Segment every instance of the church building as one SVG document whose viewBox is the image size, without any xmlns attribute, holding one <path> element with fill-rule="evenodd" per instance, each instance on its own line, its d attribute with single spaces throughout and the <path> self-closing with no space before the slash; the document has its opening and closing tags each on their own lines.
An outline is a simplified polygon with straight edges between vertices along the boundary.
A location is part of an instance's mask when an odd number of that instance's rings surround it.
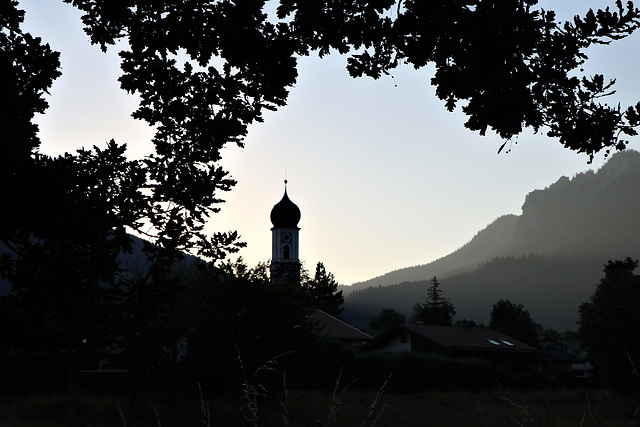
<svg viewBox="0 0 640 427">
<path fill-rule="evenodd" d="M 284 180 L 285 188 L 283 197 L 272 209 L 270 217 L 273 227 L 271 228 L 272 234 L 272 255 L 270 267 L 271 279 L 272 283 L 300 283 L 300 276 L 301 264 L 299 258 L 299 232 L 298 223 L 301 217 L 301 212 L 297 205 L 290 200 L 287 193 L 287 180 Z"/>
</svg>

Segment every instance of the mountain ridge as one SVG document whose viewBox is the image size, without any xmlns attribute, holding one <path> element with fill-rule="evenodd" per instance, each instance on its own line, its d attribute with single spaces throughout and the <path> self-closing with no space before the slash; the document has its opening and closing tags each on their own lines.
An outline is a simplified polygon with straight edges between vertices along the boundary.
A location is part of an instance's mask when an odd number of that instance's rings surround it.
<svg viewBox="0 0 640 427">
<path fill-rule="evenodd" d="M 498 217 L 486 227 L 478 232 L 470 241 L 452 253 L 425 264 L 401 268 L 364 281 L 356 282 L 349 286 L 342 286 L 343 293 L 347 294 L 357 290 L 380 285 L 385 286 L 407 281 L 412 281 L 434 276 L 445 278 L 453 275 L 472 270 L 496 256 L 520 255 L 535 252 L 540 249 L 532 250 L 521 243 L 514 243 L 514 240 L 521 240 L 524 236 L 518 235 L 518 230 L 525 227 L 524 223 L 528 222 L 530 227 L 534 217 L 538 217 L 537 207 L 544 203 L 547 196 L 554 195 L 566 188 L 578 184 L 582 187 L 590 185 L 597 180 L 598 176 L 604 176 L 611 180 L 630 180 L 629 177 L 637 176 L 636 185 L 627 186 L 626 194 L 631 199 L 640 199 L 637 191 L 640 187 L 640 152 L 631 150 L 616 153 L 596 172 L 590 170 L 576 174 L 572 179 L 562 175 L 557 181 L 542 189 L 533 190 L 525 196 L 521 215 L 509 214 Z M 640 236 L 640 221 L 636 221 L 636 236 Z M 488 247 L 492 247 L 492 254 L 483 254 Z M 543 253 L 552 252 L 548 249 L 542 249 Z M 604 191 L 601 187 L 598 192 Z"/>
<path fill-rule="evenodd" d="M 344 318 L 358 327 L 365 327 L 370 317 L 377 314 L 381 308 L 394 308 L 410 316 L 413 304 L 424 301 L 429 278 L 437 275 L 444 293 L 459 311 L 456 318 L 468 316 L 477 321 L 486 322 L 492 305 L 501 298 L 513 298 L 511 302 L 524 304 L 536 321 L 549 328 L 574 329 L 578 306 L 590 296 L 602 276 L 602 267 L 609 259 L 640 258 L 640 153 L 631 150 L 614 154 L 597 172 L 589 171 L 577 174 L 572 179 L 564 176 L 542 190 L 534 190 L 526 195 L 521 215 L 502 215 L 475 235 L 468 243 L 450 254 L 428 264 L 400 269 L 349 287 L 343 287 L 345 298 Z M 542 294 L 558 295 L 550 300 Z"/>
</svg>

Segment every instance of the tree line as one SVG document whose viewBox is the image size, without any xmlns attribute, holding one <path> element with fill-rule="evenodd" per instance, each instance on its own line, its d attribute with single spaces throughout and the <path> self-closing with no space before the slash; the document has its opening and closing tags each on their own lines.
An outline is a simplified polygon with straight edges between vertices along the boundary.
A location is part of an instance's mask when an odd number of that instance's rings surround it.
<svg viewBox="0 0 640 427">
<path fill-rule="evenodd" d="M 319 262 L 312 277 L 304 268 L 301 283 L 291 283 L 271 280 L 267 264 L 261 263 L 251 268 L 239 258 L 218 265 L 197 260 L 187 263 L 177 263 L 163 273 L 134 270 L 113 286 L 105 282 L 89 295 L 83 295 L 87 303 L 70 303 L 64 287 L 51 294 L 48 301 L 15 293 L 0 298 L 0 314 L 6 322 L 0 349 L 8 369 L 48 369 L 36 355 L 44 353 L 51 361 L 63 354 L 61 362 L 72 372 L 78 369 L 97 369 L 99 359 L 108 360 L 101 368 L 127 368 L 131 373 L 134 385 L 143 385 L 148 378 L 164 375 L 174 379 L 187 377 L 222 384 L 237 382 L 240 357 L 244 368 L 252 370 L 278 355 L 295 352 L 295 358 L 322 343 L 323 337 L 316 323 L 309 316 L 315 308 L 336 316 L 340 315 L 343 299 L 334 276 Z M 54 364 L 49 369 L 61 369 Z"/>
<path fill-rule="evenodd" d="M 640 360 L 640 343 L 634 338 L 640 335 L 640 275 L 634 272 L 638 266 L 638 261 L 628 257 L 623 260 L 608 261 L 603 270 L 604 276 L 589 299 L 580 305 L 576 334 L 568 330 L 564 335 L 580 340 L 587 353 L 587 358 L 597 373 L 609 386 L 633 390 L 640 382 L 637 366 Z M 539 324 L 535 323 L 523 304 L 515 304 L 507 299 L 501 299 L 492 306 L 488 327 L 520 341 L 535 347 L 539 346 L 538 338 L 544 335 L 554 338 L 561 338 L 561 334 L 553 330 L 546 330 Z M 442 295 L 441 284 L 434 275 L 430 282 L 425 303 L 415 305 L 410 321 L 414 323 L 421 323 L 433 325 L 452 326 L 456 312 L 453 304 Z M 370 329 L 382 331 L 394 328 L 406 322 L 406 316 L 393 308 L 383 308 L 378 315 L 371 318 L 369 324 Z M 455 324 L 460 325 L 463 321 L 458 320 Z"/>
<path fill-rule="evenodd" d="M 491 311 L 489 327 L 530 345 L 537 346 L 537 336 L 542 332 L 542 327 L 534 322 L 529 313 L 522 304 L 514 304 L 510 300 L 501 299 L 494 304 Z M 454 317 L 456 313 L 454 305 L 446 298 L 442 296 L 441 284 L 435 276 L 429 282 L 425 303 L 415 303 L 410 322 L 430 325 L 449 326 L 454 325 Z M 369 326 L 374 329 L 389 329 L 406 322 L 406 316 L 393 308 L 383 308 L 378 315 L 371 318 Z M 455 325 L 461 325 L 465 320 L 457 320 Z"/>
</svg>

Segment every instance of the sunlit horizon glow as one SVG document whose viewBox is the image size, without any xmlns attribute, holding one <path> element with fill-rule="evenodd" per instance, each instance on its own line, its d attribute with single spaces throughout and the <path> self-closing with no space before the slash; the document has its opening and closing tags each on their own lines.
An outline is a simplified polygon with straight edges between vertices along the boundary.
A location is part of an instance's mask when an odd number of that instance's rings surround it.
<svg viewBox="0 0 640 427">
<path fill-rule="evenodd" d="M 268 261 L 271 255 L 270 209 L 282 198 L 286 174 L 289 198 L 301 208 L 300 257 L 311 272 L 320 260 L 342 285 L 366 280 L 393 270 L 428 263 L 455 251 L 498 217 L 507 214 L 520 214 L 527 193 L 550 186 L 562 176 L 572 177 L 589 169 L 598 170 L 605 161 L 603 152 L 589 166 L 588 157 L 563 148 L 558 141 L 526 130 L 507 153 L 496 154 L 503 141 L 492 132 L 483 137 L 464 128 L 465 118 L 459 109 L 449 114 L 429 83 L 432 69 L 403 68 L 380 80 L 350 78 L 345 69 L 346 58 L 335 54 L 321 60 L 314 57 L 300 59 L 298 83 L 291 90 L 287 106 L 264 115 L 264 123 L 252 124 L 244 148 L 229 146 L 224 149 L 222 164 L 239 183 L 231 192 L 220 195 L 227 200 L 219 214 L 212 215 L 206 232 L 238 230 L 248 247 L 237 253 L 250 265 Z M 20 0 L 20 7 L 27 10 L 25 28 L 61 52 L 62 76 L 52 86 L 47 114 L 37 117 L 44 154 L 56 155 L 83 147 L 104 146 L 109 139 L 128 144 L 128 155 L 137 158 L 151 153 L 152 128 L 129 117 L 137 105 L 137 97 L 122 92 L 116 79 L 120 76 L 118 52 L 124 45 L 112 47 L 106 55 L 90 43 L 82 28 L 79 12 L 65 3 L 39 0 Z M 627 38 L 588 50 L 587 71 L 617 79 L 617 93 L 607 102 L 625 107 L 640 101 L 640 58 L 640 31 Z M 561 2 L 541 1 L 542 7 L 557 10 L 559 18 L 566 19 L 596 7 L 614 6 L 614 2 L 574 0 Z M 640 141 L 635 136 L 628 148 L 640 150 Z"/>
</svg>

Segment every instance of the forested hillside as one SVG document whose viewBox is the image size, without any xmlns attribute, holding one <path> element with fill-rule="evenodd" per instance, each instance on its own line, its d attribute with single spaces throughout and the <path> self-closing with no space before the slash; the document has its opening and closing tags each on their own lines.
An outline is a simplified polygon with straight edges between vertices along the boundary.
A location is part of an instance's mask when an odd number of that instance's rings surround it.
<svg viewBox="0 0 640 427">
<path fill-rule="evenodd" d="M 515 303 L 522 303 L 532 316 L 533 320 L 547 328 L 561 330 L 575 330 L 579 304 L 587 300 L 596 287 L 602 274 L 603 263 L 596 259 L 578 258 L 558 258 L 530 255 L 529 256 L 496 258 L 473 271 L 453 276 L 441 281 L 441 289 L 444 297 L 448 298 L 458 312 L 454 319 L 471 319 L 478 323 L 488 324 L 492 306 L 502 298 L 510 300 Z M 380 309 L 388 307 L 396 309 L 410 318 L 413 306 L 418 302 L 423 303 L 429 286 L 429 280 L 405 282 L 396 285 L 375 287 L 357 291 L 345 297 L 345 308 L 343 315 L 347 321 L 357 327 L 365 328 L 371 316 L 377 315 Z"/>
<path fill-rule="evenodd" d="M 520 216 L 508 215 L 499 218 L 479 233 L 467 244 L 454 253 L 428 264 L 395 271 L 356 285 L 345 299 L 345 317 L 357 326 L 365 327 L 368 319 L 382 308 L 391 307 L 410 315 L 413 304 L 423 301 L 429 278 L 436 276 L 441 280 L 443 291 L 457 309 L 457 318 L 472 318 L 478 322 L 486 322 L 493 303 L 503 297 L 524 304 L 536 321 L 548 328 L 573 329 L 577 318 L 577 306 L 591 294 L 602 274 L 602 267 L 609 259 L 640 258 L 640 152 L 629 151 L 615 154 L 598 172 L 589 171 L 570 178 L 563 177 L 545 189 L 533 191 L 527 195 Z"/>
<path fill-rule="evenodd" d="M 418 281 L 436 275 L 441 278 L 447 277 L 474 269 L 480 264 L 490 259 L 492 254 L 500 253 L 512 242 L 519 216 L 514 215 L 505 215 L 497 219 L 484 229 L 476 234 L 472 240 L 456 251 L 444 257 L 425 265 L 403 268 L 366 281 L 343 287 L 345 293 L 349 293 L 357 290 L 379 285 L 383 286 L 408 281 Z"/>
</svg>

